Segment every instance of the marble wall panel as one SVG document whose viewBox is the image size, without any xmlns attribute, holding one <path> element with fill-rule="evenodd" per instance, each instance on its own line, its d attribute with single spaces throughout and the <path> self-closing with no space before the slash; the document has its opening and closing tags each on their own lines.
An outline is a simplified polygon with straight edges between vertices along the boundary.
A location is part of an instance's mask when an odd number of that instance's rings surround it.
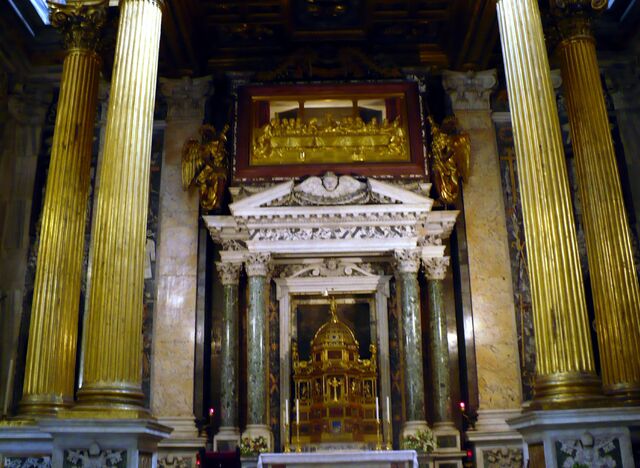
<svg viewBox="0 0 640 468">
<path fill-rule="evenodd" d="M 464 205 L 469 257 L 470 281 L 472 298 L 480 409 L 515 408 L 520 406 L 521 394 L 513 295 L 506 224 L 495 133 L 489 111 L 458 110 L 456 114 L 462 128 L 470 134 L 472 148 L 471 177 L 464 187 Z"/>
<path fill-rule="evenodd" d="M 156 300 L 153 318 L 153 342 L 151 380 L 151 407 L 153 415 L 161 419 L 165 417 L 178 417 L 193 420 L 195 324 L 197 277 L 198 221 L 199 212 L 197 192 L 183 190 L 181 180 L 181 156 L 182 146 L 187 139 L 195 135 L 200 124 L 199 118 L 168 120 L 164 132 L 164 142 L 158 204 L 158 228 L 157 263 L 154 274 L 157 275 Z"/>
</svg>

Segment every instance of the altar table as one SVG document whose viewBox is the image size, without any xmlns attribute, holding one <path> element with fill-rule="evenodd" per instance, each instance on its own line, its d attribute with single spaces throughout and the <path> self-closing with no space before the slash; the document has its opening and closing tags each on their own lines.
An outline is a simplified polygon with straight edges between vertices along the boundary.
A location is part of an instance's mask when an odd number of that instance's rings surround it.
<svg viewBox="0 0 640 468">
<path fill-rule="evenodd" d="M 264 453 L 259 456 L 257 468 L 264 468 L 278 466 L 283 466 L 287 468 L 322 468 L 338 466 L 377 468 L 393 468 L 397 467 L 418 468 L 418 462 L 417 453 L 412 450 L 403 450 L 399 451 L 335 451 L 300 453 Z"/>
</svg>

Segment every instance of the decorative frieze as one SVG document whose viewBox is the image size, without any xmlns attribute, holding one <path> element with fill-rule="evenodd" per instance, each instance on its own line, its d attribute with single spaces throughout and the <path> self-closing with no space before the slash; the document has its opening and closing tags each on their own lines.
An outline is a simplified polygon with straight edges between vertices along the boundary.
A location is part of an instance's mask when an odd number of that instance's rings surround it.
<svg viewBox="0 0 640 468">
<path fill-rule="evenodd" d="M 180 457 L 172 455 L 168 455 L 158 459 L 158 468 L 192 468 L 193 464 L 192 457 L 186 456 Z"/>
<path fill-rule="evenodd" d="M 51 457 L 47 456 L 43 457 L 5 457 L 3 461 L 0 456 L 0 462 L 4 462 L 4 468 L 51 468 Z"/>
<path fill-rule="evenodd" d="M 497 449 L 483 450 L 483 460 L 485 468 L 521 468 L 523 465 L 523 454 L 522 449 L 506 448 L 495 448 Z"/>
<path fill-rule="evenodd" d="M 94 443 L 87 449 L 69 449 L 64 451 L 64 455 L 63 468 L 91 468 L 95 467 L 106 468 L 123 468 L 127 466 L 127 450 L 102 450 L 98 445 Z"/>
</svg>

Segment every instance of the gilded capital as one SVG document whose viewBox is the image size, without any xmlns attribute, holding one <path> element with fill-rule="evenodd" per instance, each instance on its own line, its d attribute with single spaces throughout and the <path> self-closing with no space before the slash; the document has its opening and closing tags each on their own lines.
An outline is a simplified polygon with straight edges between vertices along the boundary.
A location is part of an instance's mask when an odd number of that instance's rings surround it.
<svg viewBox="0 0 640 468">
<path fill-rule="evenodd" d="M 428 280 L 444 280 L 446 276 L 447 270 L 450 263 L 450 257 L 425 257 L 422 259 L 425 271 L 425 275 Z"/>
<path fill-rule="evenodd" d="M 417 273 L 420 266 L 420 258 L 419 251 L 414 249 L 398 249 L 394 251 L 395 266 L 396 270 L 400 273 Z"/>
<path fill-rule="evenodd" d="M 52 26 L 60 30 L 63 35 L 66 49 L 73 49 L 96 50 L 100 42 L 102 28 L 106 20 L 108 0 L 81 0 L 63 4 L 52 2 L 48 2 L 50 13 L 50 19 Z"/>
<path fill-rule="evenodd" d="M 245 259 L 245 268 L 246 272 L 249 277 L 254 276 L 268 276 L 271 258 L 271 255 L 268 253 L 250 253 Z"/>
<path fill-rule="evenodd" d="M 591 20 L 595 14 L 605 10 L 608 4 L 608 0 L 552 0 L 551 5 L 551 10 L 557 22 L 557 26 L 561 41 L 583 38 L 593 39 Z"/>
<path fill-rule="evenodd" d="M 227 262 L 216 262 L 217 271 L 221 281 L 222 285 L 237 285 L 239 281 L 239 276 L 241 265 L 239 264 Z"/>
</svg>

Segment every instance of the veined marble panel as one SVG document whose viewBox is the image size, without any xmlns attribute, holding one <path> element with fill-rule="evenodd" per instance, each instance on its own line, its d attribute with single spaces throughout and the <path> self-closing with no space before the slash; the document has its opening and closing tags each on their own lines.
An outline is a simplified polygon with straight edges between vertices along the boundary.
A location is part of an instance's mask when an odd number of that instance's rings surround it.
<svg viewBox="0 0 640 468">
<path fill-rule="evenodd" d="M 458 110 L 456 115 L 463 129 L 470 134 L 472 149 L 472 163 L 470 180 L 464 187 L 464 199 L 474 326 L 480 405 L 482 409 L 503 408 L 518 408 L 521 402 L 521 391 L 518 361 L 518 351 L 508 241 L 495 132 L 489 111 L 474 111 Z"/>
</svg>

